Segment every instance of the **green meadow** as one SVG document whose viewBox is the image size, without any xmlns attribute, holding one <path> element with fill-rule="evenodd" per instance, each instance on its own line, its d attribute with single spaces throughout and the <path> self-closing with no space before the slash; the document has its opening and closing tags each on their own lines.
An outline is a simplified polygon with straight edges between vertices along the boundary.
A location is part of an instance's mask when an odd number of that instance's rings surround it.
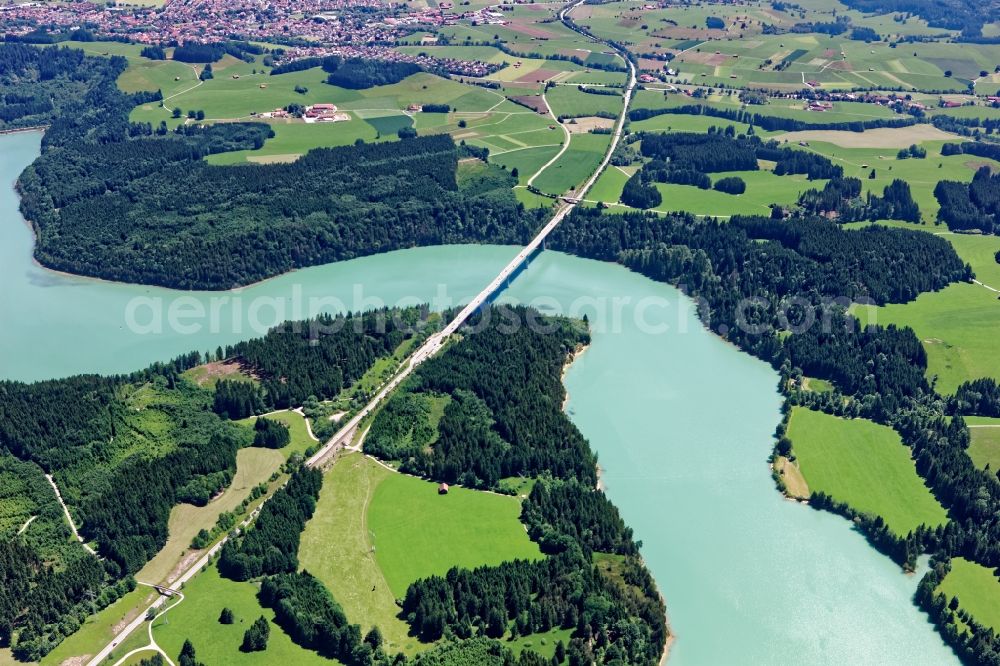
<svg viewBox="0 0 1000 666">
<path fill-rule="evenodd" d="M 252 582 L 236 582 L 223 578 L 213 563 L 186 584 L 183 591 L 185 598 L 177 607 L 162 614 L 153 621 L 153 634 L 157 644 L 175 660 L 185 640 L 190 640 L 195 648 L 198 661 L 208 664 L 222 664 L 235 663 L 265 666 L 276 664 L 312 665 L 338 663 L 299 646 L 274 622 L 274 612 L 261 606 L 257 599 L 258 585 Z M 263 615 L 270 622 L 270 634 L 266 651 L 245 653 L 239 650 L 244 634 L 254 620 Z M 219 622 L 220 611 L 227 607 L 233 611 L 235 622 L 229 626 Z"/>
<path fill-rule="evenodd" d="M 995 472 L 1000 470 L 1000 419 L 996 418 L 975 416 L 965 416 L 964 418 L 969 429 L 971 441 L 967 452 L 974 463 L 982 469 L 988 468 Z"/>
<path fill-rule="evenodd" d="M 801 472 L 812 491 L 822 491 L 837 501 L 845 502 L 857 511 L 881 516 L 894 533 L 903 536 L 920 525 L 937 526 L 947 522 L 947 514 L 918 476 L 909 450 L 894 430 L 864 419 L 844 419 L 797 406 L 792 412 L 788 432 Z"/>
<path fill-rule="evenodd" d="M 515 559 L 539 559 L 541 555 L 537 545 L 530 541 L 519 519 L 521 507 L 518 498 L 454 487 L 445 495 L 439 495 L 437 484 L 406 475 L 391 473 L 380 482 L 373 493 L 368 511 L 368 528 L 371 532 L 376 559 L 393 594 L 401 598 L 411 582 L 432 575 L 443 575 L 452 567 L 473 568 L 484 565 L 493 565 Z"/>
<path fill-rule="evenodd" d="M 569 147 L 558 160 L 542 172 L 532 184 L 542 191 L 553 194 L 562 194 L 582 184 L 597 168 L 604 156 L 610 143 L 610 135 L 590 134 L 572 134 Z"/>
<path fill-rule="evenodd" d="M 1000 582 L 995 571 L 960 557 L 951 559 L 951 569 L 938 588 L 950 600 L 953 596 L 959 599 L 959 608 L 966 610 L 977 622 L 992 628 L 994 632 L 1000 632 L 1000 604 L 996 603 L 1000 595 Z"/>
<path fill-rule="evenodd" d="M 684 211 L 703 216 L 721 216 L 726 217 L 739 214 L 766 214 L 770 212 L 769 204 L 774 203 L 785 205 L 793 205 L 804 190 L 822 188 L 826 180 L 808 181 L 805 175 L 792 175 L 778 176 L 767 170 L 714 173 L 710 175 L 713 182 L 728 176 L 738 176 L 746 182 L 747 189 L 743 194 L 734 195 L 710 189 L 702 190 L 694 186 L 657 183 L 656 187 L 662 195 L 662 202 L 656 209 L 663 212 Z"/>
<path fill-rule="evenodd" d="M 321 580 L 344 610 L 349 620 L 362 626 L 364 631 L 374 625 L 378 625 L 390 650 L 411 653 L 421 645 L 416 639 L 408 636 L 408 626 L 397 617 L 399 610 L 395 603 L 396 596 L 389 587 L 372 550 L 368 510 L 375 489 L 393 472 L 361 454 L 352 453 L 339 457 L 326 476 L 314 516 L 308 523 L 301 537 L 300 566 Z"/>
<path fill-rule="evenodd" d="M 577 116 L 594 116 L 600 113 L 616 115 L 621 112 L 623 100 L 620 94 L 610 95 L 593 93 L 581 91 L 576 86 L 558 85 L 549 89 L 545 95 L 555 115 L 568 117 Z M 599 92 L 607 89 L 601 88 L 594 88 Z"/>
</svg>

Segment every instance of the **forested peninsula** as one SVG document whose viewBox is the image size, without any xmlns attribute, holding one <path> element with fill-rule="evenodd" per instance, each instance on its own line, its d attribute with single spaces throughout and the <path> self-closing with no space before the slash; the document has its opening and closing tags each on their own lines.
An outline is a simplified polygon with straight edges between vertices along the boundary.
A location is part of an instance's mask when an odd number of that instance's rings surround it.
<svg viewBox="0 0 1000 666">
<path fill-rule="evenodd" d="M 4 482 L 39 488 L 40 514 L 53 525 L 28 537 L 13 535 L 0 547 L 0 574 L 8 583 L 0 596 L 0 640 L 11 645 L 18 660 L 37 660 L 79 627 L 80 620 L 134 588 L 133 574 L 165 544 L 170 509 L 181 501 L 201 506 L 233 480 L 236 453 L 246 446 L 272 446 L 261 434 L 281 427 L 262 417 L 254 428 L 229 420 L 237 406 L 257 415 L 278 406 L 332 398 L 406 341 L 434 329 L 439 320 L 414 307 L 280 326 L 266 336 L 208 354 L 256 380 L 219 381 L 214 388 L 198 385 L 189 373 L 206 359 L 196 352 L 124 377 L 83 376 L 30 384 L 0 383 L 0 471 Z M 544 556 L 414 581 L 402 602 L 401 616 L 422 641 L 448 641 L 416 660 L 430 665 L 487 650 L 489 663 L 539 666 L 550 662 L 527 649 L 517 657 L 496 641 L 514 624 L 520 636 L 563 629 L 570 637 L 565 653 L 572 663 L 657 664 L 668 636 L 663 600 L 639 555 L 639 544 L 605 494 L 596 488 L 596 457 L 563 410 L 562 368 L 589 336 L 585 324 L 518 308 L 484 310 L 463 328 L 461 338 L 418 369 L 373 421 L 371 453 L 389 460 L 404 460 L 403 470 L 431 480 L 509 493 L 499 476 L 536 479 L 519 517 Z M 404 664 L 407 657 L 387 654 L 347 618 L 323 583 L 298 569 L 299 535 L 314 512 L 324 475 L 302 466 L 301 456 L 286 463 L 289 480 L 266 501 L 252 525 L 226 544 L 216 565 L 228 579 L 261 581 L 260 604 L 275 608 L 278 624 L 302 647 L 350 664 Z M 81 533 L 96 546 L 96 557 L 71 539 L 41 474 L 51 472 L 81 523 Z M 405 413 L 421 414 L 429 401 L 444 402 L 441 418 L 400 421 Z"/>
<path fill-rule="evenodd" d="M 0 59 L 23 85 L 46 81 L 60 107 L 33 99 L 3 109 L 12 124 L 52 123 L 42 142 L 42 154 L 18 179 L 22 212 L 36 233 L 35 259 L 47 267 L 80 275 L 184 289 L 229 290 L 298 268 L 420 245 L 476 242 L 525 243 L 541 219 L 539 211 L 526 211 L 510 191 L 514 179 L 497 167 L 465 188 L 457 183 L 458 148 L 447 134 L 393 142 L 314 150 L 292 164 L 213 166 L 201 159 L 212 153 L 259 148 L 272 132 L 265 124 L 220 124 L 207 127 L 188 125 L 175 130 L 128 122 L 129 111 L 137 104 L 159 98 L 159 92 L 130 95 L 118 91 L 114 81 L 125 67 L 124 58 L 98 59 L 67 49 L 45 49 L 59 57 L 42 58 L 43 49 L 21 44 L 0 44 Z"/>
</svg>

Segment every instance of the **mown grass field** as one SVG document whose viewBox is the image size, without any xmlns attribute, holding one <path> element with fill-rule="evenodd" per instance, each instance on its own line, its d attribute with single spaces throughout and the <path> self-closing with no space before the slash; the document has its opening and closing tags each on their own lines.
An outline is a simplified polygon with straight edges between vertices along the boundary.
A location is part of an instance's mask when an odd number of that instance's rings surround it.
<svg viewBox="0 0 1000 666">
<path fill-rule="evenodd" d="M 553 194 L 562 194 L 583 183 L 598 167 L 610 143 L 610 135 L 590 134 L 577 134 L 572 136 L 569 147 L 564 154 L 537 177 L 533 184 L 542 191 Z"/>
<path fill-rule="evenodd" d="M 987 417 L 971 416 L 965 416 L 965 420 L 969 428 L 971 439 L 968 453 L 973 462 L 979 467 L 984 469 L 988 467 L 995 472 L 1000 469 L 1000 419 Z"/>
<path fill-rule="evenodd" d="M 174 609 L 160 615 L 153 623 L 153 633 L 156 641 L 173 659 L 178 655 L 185 640 L 190 640 L 195 648 L 198 661 L 207 664 L 238 664 L 269 666 L 276 664 L 303 665 L 338 663 L 296 645 L 274 621 L 274 611 L 261 607 L 256 596 L 259 587 L 254 582 L 236 582 L 222 578 L 214 564 L 209 566 L 208 570 L 198 574 L 184 587 L 185 600 Z M 270 621 L 270 634 L 266 651 L 245 653 L 239 650 L 245 630 L 261 615 Z M 235 624 L 223 625 L 218 620 L 223 607 L 231 608 L 235 617 Z"/>
<path fill-rule="evenodd" d="M 951 563 L 951 570 L 943 580 L 938 589 L 946 595 L 949 600 L 953 597 L 958 597 L 959 607 L 969 612 L 977 622 L 992 628 L 996 632 L 1000 632 L 1000 581 L 993 570 L 962 558 L 952 558 Z"/>
<path fill-rule="evenodd" d="M 373 535 L 376 559 L 394 596 L 402 597 L 411 582 L 430 575 L 443 575 L 453 566 L 471 568 L 516 559 L 539 559 L 541 555 L 537 545 L 529 540 L 520 520 L 520 500 L 516 498 L 454 487 L 447 495 L 438 495 L 436 484 L 401 474 L 390 474 L 381 481 L 374 492 L 368 512 L 368 527 Z"/>
<path fill-rule="evenodd" d="M 556 116 L 594 116 L 600 113 L 616 115 L 620 113 L 623 103 L 623 99 L 620 94 L 608 95 L 581 91 L 576 86 L 558 85 L 549 89 L 545 94 L 547 100 Z M 594 88 L 599 92 L 606 89 L 600 88 Z"/>
<path fill-rule="evenodd" d="M 168 523 L 168 539 L 165 545 L 136 575 L 137 579 L 149 583 L 165 582 L 181 560 L 194 538 L 201 529 L 211 530 L 221 514 L 236 509 L 257 485 L 268 481 L 272 474 L 277 471 L 286 458 L 282 451 L 258 448 L 245 448 L 237 452 L 237 471 L 230 486 L 218 497 L 202 507 L 186 504 L 179 504 L 172 509 Z"/>
<path fill-rule="evenodd" d="M 738 176 L 745 181 L 747 189 L 743 194 L 733 195 L 711 189 L 703 190 L 691 185 L 682 185 L 657 183 L 656 188 L 661 192 L 662 202 L 656 210 L 664 212 L 685 211 L 704 216 L 730 216 L 740 214 L 766 214 L 770 212 L 769 204 L 774 203 L 785 205 L 794 204 L 803 191 L 816 188 L 822 189 L 826 180 L 808 181 L 805 175 L 790 175 L 778 176 L 767 170 L 714 173 L 710 175 L 713 182 L 728 176 Z"/>
<path fill-rule="evenodd" d="M 416 639 L 408 636 L 408 626 L 397 617 L 399 610 L 395 603 L 396 596 L 387 583 L 372 550 L 371 534 L 368 524 L 368 508 L 375 490 L 386 477 L 395 473 L 360 454 L 348 454 L 339 458 L 326 476 L 315 513 L 303 532 L 300 549 L 300 565 L 322 581 L 341 605 L 350 621 L 361 625 L 364 631 L 374 625 L 379 625 L 390 651 L 401 650 L 411 655 L 420 645 Z"/>
<path fill-rule="evenodd" d="M 856 510 L 881 516 L 894 533 L 903 536 L 920 525 L 937 526 L 947 521 L 947 514 L 917 474 L 908 448 L 903 445 L 898 434 L 890 428 L 862 419 L 847 420 L 796 406 L 792 413 L 788 431 L 800 469 L 811 491 L 822 491 L 838 501 L 845 502 Z"/>
</svg>

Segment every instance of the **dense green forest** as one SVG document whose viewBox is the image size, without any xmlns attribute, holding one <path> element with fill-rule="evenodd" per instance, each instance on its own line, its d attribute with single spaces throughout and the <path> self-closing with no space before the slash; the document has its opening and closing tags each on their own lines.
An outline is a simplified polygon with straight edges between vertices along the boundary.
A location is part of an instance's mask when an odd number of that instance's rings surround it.
<svg viewBox="0 0 1000 666">
<path fill-rule="evenodd" d="M 77 87 L 49 91 L 54 106 L 43 119 L 51 125 L 43 140 L 43 153 L 18 180 L 22 212 L 33 225 L 37 238 L 35 256 L 41 263 L 60 270 L 109 279 L 184 288 L 229 289 L 300 267 L 341 260 L 411 246 L 464 242 L 524 242 L 539 224 L 541 212 L 525 210 L 510 190 L 507 176 L 478 181 L 475 191 L 465 191 L 457 182 L 457 148 L 447 134 L 398 142 L 314 150 L 293 164 L 212 166 L 201 159 L 211 153 L 259 148 L 272 132 L 262 124 L 226 124 L 207 127 L 185 126 L 176 131 L 129 123 L 128 113 L 136 104 L 159 99 L 159 93 L 124 94 L 115 86 L 115 78 L 125 67 L 124 59 L 85 59 L 81 51 L 61 50 L 59 58 L 43 59 L 46 50 L 23 44 L 0 45 L 0 58 L 23 70 L 27 79 L 76 80 Z M 360 86 L 377 71 L 387 76 L 408 75 L 404 68 L 374 69 L 369 61 L 321 63 Z M 3 98 L 20 124 L 34 124 L 41 115 L 22 115 L 25 95 L 17 88 Z M 91 78 L 74 76 L 81 67 L 98 72 Z M 244 58 L 248 49 L 232 47 Z"/>
<path fill-rule="evenodd" d="M 6 549 L 0 557 L 0 577 L 13 582 L 0 593 L 0 643 L 13 642 L 18 658 L 38 659 L 79 626 L 79 619 L 111 602 L 135 584 L 129 577 L 165 545 L 170 508 L 181 502 L 202 505 L 232 481 L 238 448 L 251 445 L 277 446 L 289 436 L 283 425 L 254 429 L 234 424 L 216 415 L 217 397 L 180 376 L 203 359 L 195 352 L 124 377 L 81 376 L 34 383 L 0 382 L 0 530 Z M 219 386 L 246 386 L 259 401 L 254 412 L 314 395 L 333 397 L 418 330 L 422 309 L 411 308 L 294 322 L 270 331 L 266 337 L 233 345 L 217 354 L 263 378 L 258 382 L 219 382 Z M 298 546 L 281 549 L 268 527 L 271 514 L 282 511 L 280 523 L 285 525 L 314 501 L 315 478 L 302 474 L 314 482 L 301 497 L 270 502 L 256 529 L 241 541 L 234 561 L 256 570 L 285 571 Z M 44 472 L 52 474 L 86 539 L 95 543 L 100 562 L 72 538 Z M 297 481 L 286 486 L 283 498 L 302 485 Z M 36 518 L 21 535 L 17 532 L 31 515 Z"/>
<path fill-rule="evenodd" d="M 366 89 L 376 86 L 397 83 L 407 77 L 420 71 L 420 66 L 414 63 L 373 60 L 358 58 L 350 58 L 341 62 L 337 60 L 335 68 L 329 58 L 324 60 L 323 68 L 330 73 L 327 79 L 327 83 L 349 89 Z"/>
<path fill-rule="evenodd" d="M 938 182 L 933 191 L 940 205 L 938 218 L 954 231 L 979 231 L 984 233 L 993 234 L 1000 232 L 1000 175 L 993 175 L 989 166 L 983 166 L 976 173 L 970 183 L 943 180 Z"/>
<path fill-rule="evenodd" d="M 264 337 L 229 345 L 223 351 L 223 357 L 237 361 L 248 371 L 260 378 L 259 383 L 228 382 L 215 393 L 215 410 L 236 419 L 266 410 L 301 406 L 310 395 L 322 400 L 335 398 L 343 389 L 357 381 L 380 358 L 391 355 L 404 340 L 427 331 L 426 312 L 422 307 L 391 310 L 382 309 L 364 313 L 335 316 L 323 315 L 309 321 L 278 325 Z"/>
<path fill-rule="evenodd" d="M 204 131 L 175 138 L 141 137 L 110 147 L 80 144 L 45 153 L 21 176 L 22 210 L 38 231 L 36 257 L 56 269 L 119 280 L 184 288 L 228 289 L 303 266 L 337 261 L 410 246 L 462 242 L 524 242 L 537 225 L 537 214 L 528 214 L 502 181 L 491 191 L 467 195 L 456 184 L 457 151 L 447 134 L 399 142 L 314 150 L 294 163 L 245 166 L 213 166 L 183 152 L 189 144 L 202 145 Z M 118 172 L 129 176 L 121 181 L 104 177 L 111 156 Z M 260 136 L 247 129 L 255 144 Z"/>
<path fill-rule="evenodd" d="M 585 440 L 560 410 L 566 394 L 559 375 L 567 354 L 590 338 L 586 332 L 565 321 L 552 321 L 553 335 L 540 335 L 523 323 L 528 311 L 521 309 L 495 308 L 476 316 L 470 324 L 483 329 L 460 340 L 445 353 L 424 363 L 407 382 L 406 389 L 394 396 L 373 423 L 364 447 L 374 455 L 402 461 L 403 470 L 438 480 L 480 488 L 499 489 L 502 478 L 514 476 L 535 476 L 546 471 L 559 478 L 574 478 L 592 487 L 596 482 L 596 461 Z M 438 423 L 431 423 L 430 409 L 421 407 L 424 397 L 449 396 Z M 509 330 L 497 324 L 514 321 Z"/>
<path fill-rule="evenodd" d="M 790 404 L 801 404 L 839 415 L 869 418 L 895 428 L 912 451 L 918 473 L 949 513 L 950 523 L 931 529 L 924 527 L 902 538 L 893 535 L 878 517 L 855 516 L 874 546 L 910 567 L 920 552 L 932 552 L 943 558 L 961 556 L 989 567 L 1000 567 L 1000 482 L 993 473 L 976 468 L 968 456 L 969 432 L 961 417 L 948 418 L 948 409 L 964 413 L 990 412 L 995 388 L 987 383 L 963 387 L 953 401 L 943 401 L 926 379 L 926 355 L 913 330 L 871 325 L 865 328 L 845 313 L 850 303 L 866 297 L 877 303 L 910 301 L 920 294 L 972 276 L 946 241 L 923 232 L 873 227 L 848 232 L 823 219 L 733 218 L 730 222 L 700 221 L 686 215 L 659 217 L 638 213 L 611 215 L 595 210 L 576 210 L 549 237 L 550 247 L 589 257 L 618 262 L 654 279 L 679 285 L 701 300 L 700 314 L 706 326 L 774 366 L 782 376 L 781 386 Z M 961 636 L 942 625 L 942 634 L 975 664 L 995 664 L 1000 647 L 992 631 L 978 626 Z M 832 394 L 800 390 L 803 375 L 829 381 L 836 387 Z M 849 512 L 817 494 L 811 503 L 814 507 Z M 940 624 L 943 615 L 931 613 Z"/>
<path fill-rule="evenodd" d="M 127 63 L 123 57 L 98 57 L 86 56 L 83 51 L 61 47 L 44 49 L 20 43 L 0 43 L 0 130 L 47 125 L 59 116 L 76 112 L 76 107 L 95 90 L 114 88 L 117 77 L 125 70 Z"/>
</svg>

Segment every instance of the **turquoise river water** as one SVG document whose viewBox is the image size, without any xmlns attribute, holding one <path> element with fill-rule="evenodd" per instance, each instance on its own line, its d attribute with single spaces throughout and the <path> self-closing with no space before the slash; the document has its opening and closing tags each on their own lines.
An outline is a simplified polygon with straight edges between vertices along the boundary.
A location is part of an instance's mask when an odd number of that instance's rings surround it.
<svg viewBox="0 0 1000 666">
<path fill-rule="evenodd" d="M 847 520 L 781 499 L 775 489 L 766 463 L 780 407 L 774 371 L 701 328 L 688 301 L 674 289 L 614 266 L 546 251 L 515 279 L 501 299 L 531 303 L 543 311 L 589 316 L 594 344 L 570 366 L 565 382 L 570 395 L 567 411 L 599 453 L 606 490 L 643 543 L 643 553 L 665 597 L 675 639 L 668 661 L 681 665 L 771 664 L 952 664 L 958 661 L 910 599 L 918 581 L 872 549 Z M 38 380 L 84 372 L 121 373 L 195 349 L 204 350 L 262 333 L 270 323 L 312 315 L 316 309 L 338 310 L 431 301 L 442 307 L 468 299 L 490 280 L 515 252 L 507 246 L 421 248 L 302 270 L 230 294 L 182 292 L 62 276 L 35 266 L 31 260 L 31 234 L 19 214 L 11 183 L 39 151 L 40 134 L 0 136 L 0 379 Z"/>
</svg>

